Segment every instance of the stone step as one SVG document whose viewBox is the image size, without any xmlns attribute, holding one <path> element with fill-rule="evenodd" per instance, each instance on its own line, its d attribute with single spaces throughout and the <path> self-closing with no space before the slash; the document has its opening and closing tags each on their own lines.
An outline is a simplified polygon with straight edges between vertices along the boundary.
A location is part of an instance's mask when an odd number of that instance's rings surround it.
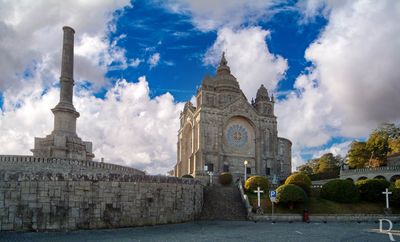
<svg viewBox="0 0 400 242">
<path fill-rule="evenodd" d="M 236 186 L 226 186 L 228 187 L 220 186 L 209 186 L 204 188 L 204 196 L 202 212 L 198 219 L 205 220 L 246 220 L 246 211 L 241 199 L 240 192 Z"/>
</svg>

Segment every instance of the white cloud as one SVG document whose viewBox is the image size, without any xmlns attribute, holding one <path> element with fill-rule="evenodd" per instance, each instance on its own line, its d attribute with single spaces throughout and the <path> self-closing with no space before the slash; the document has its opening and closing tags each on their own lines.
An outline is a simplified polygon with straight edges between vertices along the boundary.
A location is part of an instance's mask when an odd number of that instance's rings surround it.
<svg viewBox="0 0 400 242">
<path fill-rule="evenodd" d="M 293 141 L 294 145 L 294 152 L 302 150 L 306 146 L 319 146 L 324 144 L 334 136 L 355 137 L 364 137 L 381 122 L 395 122 L 400 120 L 398 109 L 400 105 L 400 96 L 398 92 L 400 88 L 400 70 L 397 65 L 400 61 L 400 24 L 400 1 L 346 1 L 338 3 L 327 1 L 328 23 L 318 39 L 313 42 L 306 51 L 305 57 L 315 65 L 310 69 L 309 74 L 305 74 L 298 77 L 295 84 L 297 90 L 290 93 L 285 100 L 280 101 L 277 105 L 276 110 L 279 120 L 279 132 Z"/>
<path fill-rule="evenodd" d="M 0 91 L 13 91 L 17 93 L 22 86 L 26 85 L 24 73 L 36 72 L 38 67 L 47 72 L 49 78 L 36 80 L 47 86 L 58 79 L 61 54 L 62 32 L 62 26 L 68 25 L 76 29 L 76 47 L 77 51 L 75 77 L 77 81 L 84 80 L 92 82 L 96 88 L 105 84 L 104 75 L 107 65 L 113 62 L 117 64 L 125 64 L 124 51 L 116 46 L 115 40 L 108 40 L 107 36 L 109 32 L 115 29 L 113 25 L 114 11 L 130 5 L 130 0 L 101 1 L 22 1 L 1 1 L 0 11 L 0 66 L 2 73 L 0 79 Z"/>
<path fill-rule="evenodd" d="M 256 95 L 256 93 L 261 84 L 264 84 L 270 91 L 275 89 L 279 80 L 283 77 L 288 67 L 286 60 L 280 56 L 270 53 L 265 39 L 269 36 L 270 32 L 259 27 L 252 27 L 235 31 L 231 29 L 225 28 L 219 30 L 217 38 L 213 45 L 207 52 L 204 58 L 204 63 L 216 66 L 219 62 L 223 51 L 227 51 L 226 57 L 232 73 L 238 80 L 243 91 L 249 100 Z"/>
<path fill-rule="evenodd" d="M 134 67 L 138 67 L 143 60 L 142 60 L 138 58 L 134 58 L 136 59 L 131 59 L 129 62 L 129 66 Z"/>
<path fill-rule="evenodd" d="M 183 108 L 183 104 L 174 102 L 173 96 L 168 93 L 153 98 L 149 97 L 149 88 L 145 77 L 141 77 L 137 83 L 129 83 L 125 80 L 119 80 L 106 94 L 105 99 L 97 98 L 88 92 L 82 90 L 74 98 L 75 107 L 81 115 L 77 123 L 77 133 L 83 139 L 93 142 L 94 152 L 97 159 L 104 157 L 106 162 L 114 163 L 142 169 L 154 174 L 164 174 L 173 167 L 176 162 L 176 153 L 177 131 L 179 127 L 179 114 Z M 59 93 L 58 88 L 53 88 L 43 95 L 38 91 L 24 96 L 18 108 L 4 109 L 0 116 L 0 144 L 2 154 L 31 154 L 30 150 L 33 146 L 34 137 L 43 137 L 51 132 L 53 123 L 53 116 L 50 110 L 58 103 Z M 3 99 L 9 100 L 7 93 Z"/>
<path fill-rule="evenodd" d="M 327 153 L 331 153 L 336 156 L 336 155 L 340 155 L 341 157 L 345 157 L 350 147 L 350 145 L 352 141 L 345 141 L 345 142 L 333 144 L 331 147 L 324 149 L 320 150 L 315 153 L 313 158 L 318 158 Z"/>
<path fill-rule="evenodd" d="M 158 64 L 160 60 L 160 52 L 159 54 L 158 52 L 153 54 L 149 57 L 148 62 L 150 66 L 150 68 L 152 68 L 158 65 Z"/>
<path fill-rule="evenodd" d="M 189 15 L 192 19 L 193 24 L 199 29 L 203 31 L 208 31 L 222 28 L 223 27 L 235 28 L 240 26 L 244 23 L 255 23 L 259 20 L 264 20 L 272 14 L 269 13 L 274 11 L 270 9 L 282 1 L 272 0 L 255 0 L 251 1 L 239 0 L 222 1 L 204 0 L 200 1 L 196 0 L 171 0 L 163 2 L 163 5 L 172 12 Z"/>
</svg>

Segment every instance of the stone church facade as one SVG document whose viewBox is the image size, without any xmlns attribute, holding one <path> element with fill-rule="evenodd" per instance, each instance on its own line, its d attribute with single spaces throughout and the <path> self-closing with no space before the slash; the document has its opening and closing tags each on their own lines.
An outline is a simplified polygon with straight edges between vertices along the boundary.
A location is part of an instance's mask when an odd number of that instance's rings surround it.
<svg viewBox="0 0 400 242">
<path fill-rule="evenodd" d="M 205 176 L 210 169 L 215 175 L 227 170 L 235 176 L 243 176 L 245 168 L 244 161 L 247 160 L 247 173 L 251 175 L 262 175 L 267 176 L 271 179 L 285 179 L 291 172 L 291 141 L 284 138 L 278 137 L 277 126 L 277 118 L 274 114 L 274 96 L 270 97 L 266 88 L 262 84 L 257 92 L 255 100 L 249 103 L 239 86 L 238 82 L 232 74 L 223 53 L 216 75 L 212 77 L 206 76 L 197 92 L 196 98 L 197 106 L 193 106 L 192 102 L 187 102 L 180 116 L 180 128 L 178 132 L 177 153 L 177 163 L 174 168 L 174 175 L 178 177 L 188 174 L 195 176 Z"/>
</svg>

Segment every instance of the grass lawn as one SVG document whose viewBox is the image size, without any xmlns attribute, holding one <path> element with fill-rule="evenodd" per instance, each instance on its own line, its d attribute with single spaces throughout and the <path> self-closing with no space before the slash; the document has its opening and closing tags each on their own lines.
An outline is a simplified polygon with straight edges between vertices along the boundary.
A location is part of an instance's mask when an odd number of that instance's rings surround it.
<svg viewBox="0 0 400 242">
<path fill-rule="evenodd" d="M 274 205 L 274 209 L 275 213 L 283 213 L 281 214 L 295 213 L 302 214 L 304 208 L 308 209 L 311 215 L 314 214 L 382 214 L 385 206 L 385 202 L 381 202 L 375 203 L 370 202 L 360 201 L 356 203 L 339 203 L 323 199 L 319 197 L 311 197 L 308 202 L 308 203 L 295 207 L 291 210 L 285 206 L 281 206 L 277 204 Z M 264 213 L 271 213 L 272 206 L 271 203 L 266 195 L 261 196 L 261 206 L 264 210 Z M 255 208 L 257 207 L 257 195 L 252 193 L 247 193 L 251 205 Z M 393 214 L 400 214 L 400 207 L 392 207 Z"/>
</svg>

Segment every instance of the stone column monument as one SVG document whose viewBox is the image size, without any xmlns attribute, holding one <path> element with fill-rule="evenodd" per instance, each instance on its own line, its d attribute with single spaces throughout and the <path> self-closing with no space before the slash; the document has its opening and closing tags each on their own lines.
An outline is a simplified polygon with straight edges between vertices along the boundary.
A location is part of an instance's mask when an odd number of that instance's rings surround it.
<svg viewBox="0 0 400 242">
<path fill-rule="evenodd" d="M 54 129 L 50 135 L 48 135 L 44 138 L 39 138 L 35 137 L 34 149 L 31 150 L 34 156 L 53 158 L 64 158 L 84 160 L 91 160 L 95 156 L 92 152 L 92 143 L 83 141 L 77 136 L 76 129 L 76 121 L 79 116 L 79 114 L 73 105 L 73 88 L 74 84 L 73 73 L 74 45 L 74 35 L 75 31 L 70 27 L 66 26 L 62 28 L 64 32 L 60 84 L 60 101 L 52 111 L 54 115 Z"/>
</svg>

